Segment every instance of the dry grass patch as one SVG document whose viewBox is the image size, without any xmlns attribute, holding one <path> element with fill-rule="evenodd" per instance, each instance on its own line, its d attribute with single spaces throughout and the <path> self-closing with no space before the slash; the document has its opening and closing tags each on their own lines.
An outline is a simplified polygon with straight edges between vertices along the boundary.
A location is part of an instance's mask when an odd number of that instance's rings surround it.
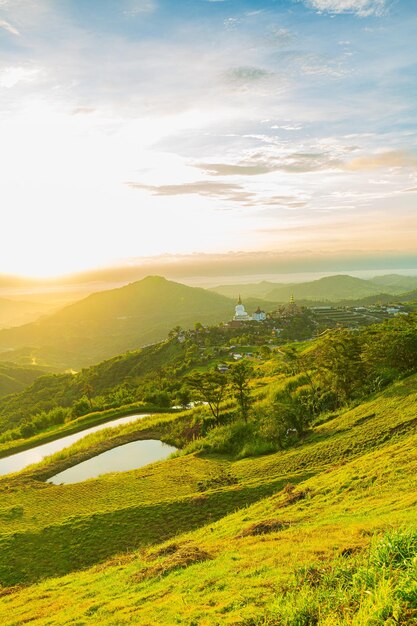
<svg viewBox="0 0 417 626">
<path fill-rule="evenodd" d="M 206 561 L 214 558 L 211 554 L 191 542 L 184 542 L 179 544 L 173 543 L 167 545 L 155 552 L 148 554 L 148 558 L 153 559 L 160 557 L 166 557 L 162 562 L 158 562 L 143 569 L 132 577 L 135 582 L 140 582 L 149 578 L 162 577 L 177 569 L 184 569 L 192 565 Z"/>
<path fill-rule="evenodd" d="M 251 525 L 242 530 L 237 536 L 237 538 L 242 538 L 250 536 L 254 536 L 272 533 L 277 532 L 284 530 L 289 527 L 289 523 L 281 520 L 275 519 L 268 519 Z"/>
</svg>

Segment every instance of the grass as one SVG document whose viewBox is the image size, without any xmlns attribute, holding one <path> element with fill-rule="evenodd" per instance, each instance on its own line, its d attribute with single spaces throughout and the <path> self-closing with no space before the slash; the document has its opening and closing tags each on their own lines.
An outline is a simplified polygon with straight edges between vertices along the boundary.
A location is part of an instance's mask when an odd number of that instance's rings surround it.
<svg viewBox="0 0 417 626">
<path fill-rule="evenodd" d="M 166 413 L 169 409 L 163 409 L 139 402 L 137 403 L 100 411 L 96 411 L 89 413 L 60 426 L 52 426 L 31 437 L 8 441 L 0 444 L 0 459 L 21 451 L 27 450 L 37 446 L 81 431 L 90 427 L 110 421 L 116 418 L 132 415 L 139 413 Z"/>
<path fill-rule="evenodd" d="M 0 608 L 5 624 L 17 624 L 29 619 L 35 624 L 93 623 L 112 624 L 196 624 L 200 625 L 241 624 L 286 624 L 290 626 L 314 624 L 386 624 L 391 615 L 402 615 L 403 621 L 391 622 L 407 624 L 415 609 L 415 571 L 417 530 L 413 526 L 416 514 L 417 486 L 414 475 L 417 437 L 413 436 L 408 441 L 389 445 L 385 450 L 371 452 L 344 465 L 311 478 L 294 488 L 281 489 L 275 494 L 191 532 L 178 533 L 165 544 L 144 548 L 140 551 L 115 557 L 107 563 L 57 579 L 46 580 L 26 589 L 17 589 L 0 599 Z M 103 532 L 110 534 L 98 522 L 94 542 L 100 546 Z M 165 531 L 175 517 L 175 511 L 171 509 L 161 525 Z M 369 481 L 369 467 L 374 469 L 377 480 Z M 260 534 L 253 530 L 261 524 L 268 529 Z M 192 516 L 198 515 L 200 504 L 194 503 Z M 304 492 L 303 498 L 293 497 Z M 355 489 L 351 488 L 355 476 Z"/>
<path fill-rule="evenodd" d="M 38 480 L 63 462 L 73 462 L 76 454 L 89 454 L 103 444 L 113 446 L 118 437 L 139 437 L 151 428 L 162 437 L 164 429 L 187 415 L 158 416 L 147 422 L 125 426 L 110 435 L 103 431 L 36 468 L 0 481 L 0 581 L 0 610 L 3 624 L 119 624 L 284 626 L 363 626 L 417 623 L 416 565 L 417 561 L 417 491 L 416 376 L 400 381 L 364 403 L 318 425 L 298 446 L 283 452 L 240 460 L 227 456 L 196 454 L 182 455 L 135 471 L 107 475 L 75 485 L 54 486 Z"/>
</svg>

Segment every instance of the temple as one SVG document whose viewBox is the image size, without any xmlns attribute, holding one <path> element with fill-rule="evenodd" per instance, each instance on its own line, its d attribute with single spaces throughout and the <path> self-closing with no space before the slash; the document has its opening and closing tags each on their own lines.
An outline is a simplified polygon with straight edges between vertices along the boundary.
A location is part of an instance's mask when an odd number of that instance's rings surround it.
<svg viewBox="0 0 417 626">
<path fill-rule="evenodd" d="M 259 306 L 252 316 L 247 313 L 241 299 L 240 294 L 239 297 L 238 302 L 235 308 L 235 314 L 233 318 L 233 322 L 248 322 L 255 321 L 260 322 L 266 320 L 266 313 L 261 310 Z"/>
</svg>

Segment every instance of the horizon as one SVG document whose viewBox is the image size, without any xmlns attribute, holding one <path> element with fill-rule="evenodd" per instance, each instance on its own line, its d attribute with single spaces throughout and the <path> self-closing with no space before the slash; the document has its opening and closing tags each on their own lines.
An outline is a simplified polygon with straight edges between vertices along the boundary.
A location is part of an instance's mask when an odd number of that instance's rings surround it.
<svg viewBox="0 0 417 626">
<path fill-rule="evenodd" d="M 47 279 L 132 265 L 180 265 L 186 257 L 200 264 L 220 256 L 226 264 L 240 255 L 244 262 L 232 271 L 246 275 L 251 256 L 256 260 L 254 271 L 257 275 L 261 257 L 281 259 L 273 269 L 280 274 L 310 269 L 312 259 L 332 272 L 331 258 L 337 268 L 416 267 L 417 120 L 414 73 L 417 57 L 414 41 L 417 16 L 410 0 L 225 0 L 177 0 L 123 0 L 53 3 L 48 0 L 3 0 L 0 6 L 0 90 L 4 104 L 0 114 L 2 185 L 5 235 L 0 252 L 0 270 L 4 274 Z M 293 260 L 291 268 L 284 263 L 286 254 Z"/>
<path fill-rule="evenodd" d="M 38 281 L 25 283 L 18 286 L 11 284 L 7 287 L 3 286 L 0 278 L 0 299 L 7 298 L 18 300 L 24 298 L 49 296 L 52 300 L 61 296 L 62 304 L 69 303 L 101 291 L 106 291 L 119 288 L 148 278 L 157 277 L 187 286 L 208 289 L 223 286 L 242 286 L 267 282 L 279 285 L 286 285 L 308 283 L 329 277 L 347 276 L 370 281 L 374 278 L 390 275 L 417 277 L 417 268 L 403 270 L 391 269 L 326 272 L 290 272 L 283 274 L 271 273 L 261 274 L 233 275 L 197 276 L 172 276 L 160 274 L 143 274 L 133 280 L 121 278 L 117 281 L 110 282 L 106 280 L 82 281 L 82 274 L 78 283 L 73 280 L 69 283 L 48 279 L 45 283 L 42 279 Z M 381 294 L 384 289 L 381 285 Z"/>
</svg>

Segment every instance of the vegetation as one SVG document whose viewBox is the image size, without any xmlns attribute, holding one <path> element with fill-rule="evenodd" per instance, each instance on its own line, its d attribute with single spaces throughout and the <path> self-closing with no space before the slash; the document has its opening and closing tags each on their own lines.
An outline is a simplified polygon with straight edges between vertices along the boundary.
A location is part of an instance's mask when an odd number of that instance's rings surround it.
<svg viewBox="0 0 417 626">
<path fill-rule="evenodd" d="M 9 360 L 38 358 L 40 362 L 44 362 L 62 369 L 84 367 L 113 356 L 163 339 L 171 328 L 177 324 L 190 328 L 197 319 L 204 323 L 218 323 L 229 318 L 234 304 L 226 298 L 202 289 L 189 287 L 168 281 L 161 277 L 151 276 L 121 288 L 96 293 L 41 319 L 37 323 L 0 331 L 0 351 L 8 350 Z"/>
<path fill-rule="evenodd" d="M 41 367 L 32 365 L 24 367 L 11 363 L 4 362 L 6 363 L 0 363 L 0 397 L 19 392 L 33 383 L 36 379 L 45 374 L 47 370 Z"/>
<path fill-rule="evenodd" d="M 285 345 L 251 346 L 248 356 L 236 361 L 221 328 L 208 329 L 198 323 L 191 332 L 175 327 L 166 342 L 103 363 L 74 375 L 49 376 L 34 382 L 33 387 L 3 401 L 4 438 L 13 433 L 13 414 L 24 397 L 31 411 L 48 396 L 57 403 L 45 413 L 46 427 L 36 437 L 104 419 L 98 408 L 111 398 L 134 398 L 139 402 L 152 395 L 185 405 L 194 400 L 194 408 L 175 413 L 156 415 L 137 422 L 95 433 L 37 465 L 0 480 L 0 610 L 4 624 L 35 623 L 165 624 L 326 626 L 412 624 L 417 620 L 415 569 L 417 549 L 415 464 L 417 460 L 416 410 L 417 402 L 417 318 L 404 315 L 358 332 L 341 329 L 328 331 L 313 341 Z M 107 475 L 77 484 L 58 486 L 43 482 L 54 473 L 124 442 L 150 438 L 160 439 L 181 449 L 172 458 L 137 470 Z M 28 423 L 23 411 L 16 429 Z"/>
</svg>

